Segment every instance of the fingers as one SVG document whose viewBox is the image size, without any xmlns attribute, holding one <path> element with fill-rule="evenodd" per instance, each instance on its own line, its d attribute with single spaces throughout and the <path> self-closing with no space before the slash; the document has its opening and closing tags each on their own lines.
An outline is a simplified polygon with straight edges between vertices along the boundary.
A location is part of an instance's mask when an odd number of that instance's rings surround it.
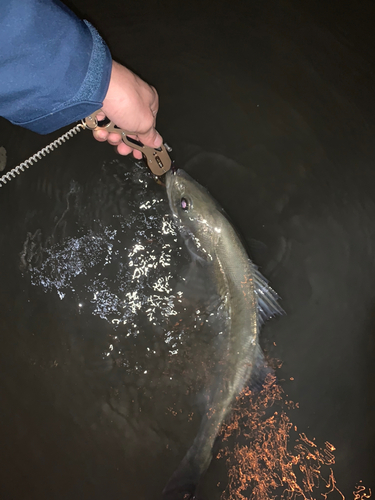
<svg viewBox="0 0 375 500">
<path fill-rule="evenodd" d="M 144 144 L 150 147 L 155 148 L 159 148 L 162 144 L 163 140 L 159 133 L 158 133 L 154 127 L 151 129 L 146 133 L 142 134 L 138 134 L 139 140 Z"/>
<path fill-rule="evenodd" d="M 121 140 L 121 135 L 116 133 L 108 133 L 108 131 L 104 130 L 99 130 L 93 131 L 93 134 L 94 138 L 100 142 L 108 141 L 111 145 L 116 145 L 120 144 Z"/>
<path fill-rule="evenodd" d="M 104 142 L 107 140 L 108 136 L 109 135 L 107 131 L 103 130 L 96 130 L 98 131 L 93 131 L 93 135 L 96 140 L 100 142 Z"/>
<path fill-rule="evenodd" d="M 133 153 L 133 157 L 137 159 L 142 159 L 143 156 L 141 152 L 137 150 L 132 148 L 123 142 L 121 140 L 121 142 L 117 147 L 117 152 L 121 155 L 127 155 L 131 153 Z"/>
<path fill-rule="evenodd" d="M 113 61 L 111 77 L 108 89 L 102 105 L 103 112 L 97 115 L 99 121 L 106 117 L 120 128 L 129 132 L 138 140 L 147 146 L 154 148 L 159 148 L 162 143 L 162 139 L 156 130 L 156 118 L 159 107 L 159 99 L 158 94 L 155 88 L 149 85 L 132 72 L 123 66 Z M 120 134 L 109 133 L 104 130 L 98 130 L 93 133 L 95 139 L 101 142 L 107 141 L 112 145 L 116 146 L 120 155 L 127 155 L 133 152 L 133 156 L 138 159 L 142 158 L 142 153 L 123 142 Z"/>
<path fill-rule="evenodd" d="M 125 156 L 133 153 L 134 158 L 138 159 L 142 159 L 143 154 L 139 151 L 130 147 L 122 141 L 120 134 L 110 133 L 103 131 L 94 131 L 93 134 L 94 138 L 100 142 L 108 141 L 108 143 L 112 145 L 117 146 L 117 152 L 121 155 Z"/>
<path fill-rule="evenodd" d="M 137 159 L 142 159 L 142 153 L 137 150 L 132 148 L 123 142 L 120 134 L 113 133 L 109 133 L 104 130 L 98 130 L 93 132 L 94 138 L 100 142 L 108 141 L 108 143 L 114 146 L 117 146 L 117 150 L 120 155 L 127 155 L 133 152 L 133 156 Z M 158 148 L 162 145 L 163 139 L 153 126 L 147 133 L 137 135 L 137 139 L 145 145 L 154 148 Z"/>
<path fill-rule="evenodd" d="M 117 146 L 122 142 L 122 138 L 120 134 L 114 133 L 109 133 L 107 140 L 111 145 Z"/>
<path fill-rule="evenodd" d="M 134 149 L 133 152 L 133 154 L 134 158 L 139 160 L 143 158 L 143 156 L 142 152 L 139 151 Z"/>
<path fill-rule="evenodd" d="M 121 141 L 118 145 L 117 147 L 117 151 L 120 155 L 124 155 L 125 156 L 130 154 L 133 150 L 133 149 Z"/>
</svg>

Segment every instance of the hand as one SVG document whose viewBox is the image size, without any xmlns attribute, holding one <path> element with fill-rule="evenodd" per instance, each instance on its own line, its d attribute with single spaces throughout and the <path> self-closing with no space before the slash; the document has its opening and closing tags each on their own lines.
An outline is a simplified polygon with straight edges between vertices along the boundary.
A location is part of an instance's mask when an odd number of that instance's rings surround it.
<svg viewBox="0 0 375 500">
<path fill-rule="evenodd" d="M 113 61 L 111 77 L 109 87 L 103 103 L 102 109 L 106 117 L 119 127 L 129 132 L 129 136 L 134 138 L 146 145 L 155 148 L 162 146 L 162 138 L 155 129 L 156 118 L 159 103 L 157 91 L 125 67 Z M 107 141 L 111 144 L 117 146 L 118 152 L 122 155 L 127 155 L 133 152 L 133 156 L 138 159 L 142 159 L 142 153 L 130 147 L 122 142 L 120 134 L 110 133 L 104 130 L 93 131 L 94 138 L 99 141 Z M 98 120 L 105 117 L 98 115 Z"/>
</svg>

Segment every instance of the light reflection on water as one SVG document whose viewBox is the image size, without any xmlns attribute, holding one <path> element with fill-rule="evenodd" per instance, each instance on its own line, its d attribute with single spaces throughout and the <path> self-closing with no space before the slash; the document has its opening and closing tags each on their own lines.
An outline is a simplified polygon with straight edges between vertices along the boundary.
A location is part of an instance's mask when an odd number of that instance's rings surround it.
<svg viewBox="0 0 375 500">
<path fill-rule="evenodd" d="M 165 191 L 151 180 L 142 163 L 123 167 L 117 160 L 104 166 L 104 176 L 90 184 L 89 193 L 78 183 L 71 182 L 65 202 L 56 218 L 57 222 L 48 235 L 35 228 L 27 235 L 21 257 L 22 268 L 31 285 L 51 296 L 59 297 L 55 316 L 67 324 L 71 357 L 83 373 L 95 381 L 100 411 L 120 428 L 124 446 L 129 455 L 151 437 L 155 441 L 155 429 L 159 429 L 159 442 L 154 444 L 154 450 L 161 449 L 175 450 L 175 444 L 165 437 L 166 429 L 171 428 L 167 415 L 191 423 L 194 412 L 194 399 L 209 375 L 209 367 L 213 360 L 215 330 L 210 322 L 208 309 L 212 303 L 209 293 L 193 300 L 185 291 L 184 279 L 189 266 L 189 257 L 172 220 Z M 139 431 L 131 444 L 129 434 L 135 427 Z"/>
<path fill-rule="evenodd" d="M 32 284 L 43 288 L 47 292 L 56 292 L 62 300 L 70 291 L 83 296 L 93 305 L 92 313 L 114 325 L 134 323 L 137 313 L 142 309 L 146 312 L 148 320 L 154 324 L 159 319 L 177 315 L 174 304 L 176 298 L 172 293 L 171 280 L 175 277 L 169 270 L 173 246 L 168 240 L 176 241 L 176 233 L 171 220 L 168 220 L 168 214 L 164 214 L 161 222 L 152 213 L 160 200 L 153 199 L 151 203 L 141 203 L 138 209 L 144 211 L 149 222 L 147 229 L 151 234 L 147 236 L 144 228 L 138 226 L 136 217 L 132 222 L 134 233 L 129 248 L 124 247 L 118 230 L 110 226 L 102 227 L 99 221 L 99 229 L 95 233 L 91 230 L 79 237 L 73 237 L 44 249 L 43 263 L 30 271 Z M 94 274 L 83 282 L 81 288 L 77 290 L 77 277 L 86 276 L 90 270 L 97 270 Z M 129 232 L 129 222 L 124 217 L 116 216 L 122 230 Z M 104 267 L 111 266 L 116 268 L 116 272 L 111 274 L 111 283 Z M 82 308 L 82 301 L 77 303 Z"/>
<path fill-rule="evenodd" d="M 175 289 L 179 278 L 177 264 L 185 261 L 181 246 L 164 191 L 150 188 L 150 179 L 143 165 L 135 165 L 131 169 L 123 169 L 121 183 L 121 202 L 126 204 L 126 210 L 109 212 L 113 207 L 108 202 L 109 195 L 102 185 L 93 188 L 94 193 L 100 193 L 96 203 L 100 206 L 102 196 L 105 215 L 89 221 L 82 219 L 81 215 L 85 197 L 79 185 L 72 183 L 66 198 L 66 207 L 57 225 L 61 226 L 71 219 L 80 220 L 79 229 L 66 232 L 65 237 L 58 241 L 50 243 L 51 239 L 48 235 L 41 237 L 38 231 L 38 239 L 48 242 L 36 248 L 35 235 L 28 234 L 22 255 L 22 260 L 28 269 L 32 285 L 39 287 L 47 293 L 56 293 L 61 300 L 73 303 L 80 314 L 91 314 L 105 320 L 114 331 L 121 329 L 113 340 L 111 335 L 102 354 L 103 359 L 110 358 L 124 367 L 130 368 L 128 356 L 130 345 L 123 346 L 123 338 L 136 338 L 141 334 L 152 339 L 147 349 L 147 357 L 158 352 L 151 347 L 156 328 L 163 331 L 169 355 L 176 355 L 183 340 L 181 318 L 178 323 L 180 328 L 178 332 L 168 329 L 169 322 L 178 314 L 178 305 L 183 312 L 187 308 L 182 306 L 183 291 Z M 142 361 L 134 361 L 131 369 L 136 372 L 141 371 L 146 374 L 150 371 Z M 110 172 L 113 165 L 117 169 L 116 179 L 119 183 L 118 162 L 112 162 L 107 168 Z M 72 203 L 72 192 L 76 198 Z M 59 232 L 55 226 L 53 233 Z M 113 205 L 117 202 L 114 196 Z"/>
</svg>

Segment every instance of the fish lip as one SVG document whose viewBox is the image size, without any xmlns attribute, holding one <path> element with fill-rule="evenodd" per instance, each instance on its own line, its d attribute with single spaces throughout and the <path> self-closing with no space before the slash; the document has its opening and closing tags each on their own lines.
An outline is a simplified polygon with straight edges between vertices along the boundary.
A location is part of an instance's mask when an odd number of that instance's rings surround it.
<svg viewBox="0 0 375 500">
<path fill-rule="evenodd" d="M 171 177 L 176 174 L 174 174 L 171 170 L 165 175 L 165 184 L 168 195 L 168 199 L 169 197 L 169 196 L 171 188 L 171 181 L 172 183 Z"/>
<path fill-rule="evenodd" d="M 165 175 L 165 184 L 168 195 L 168 198 L 170 198 L 170 194 L 172 190 L 172 186 L 174 182 L 173 179 L 175 177 L 179 177 L 184 171 L 175 165 L 175 164 L 174 160 L 170 169 Z M 174 211 L 172 205 L 171 206 L 172 211 Z"/>
</svg>

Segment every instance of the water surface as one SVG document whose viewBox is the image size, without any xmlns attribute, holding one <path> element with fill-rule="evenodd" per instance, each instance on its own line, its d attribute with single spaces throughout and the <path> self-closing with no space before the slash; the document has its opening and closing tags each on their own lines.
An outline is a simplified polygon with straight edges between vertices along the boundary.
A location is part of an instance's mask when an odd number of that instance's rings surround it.
<svg viewBox="0 0 375 500">
<path fill-rule="evenodd" d="M 335 474 L 339 488 L 349 499 L 358 480 L 374 488 L 374 226 L 374 117 L 373 74 L 372 5 L 362 0 L 357 10 L 344 3 L 325 6 L 274 1 L 228 6 L 224 2 L 179 4 L 150 2 L 100 3 L 76 0 L 73 7 L 97 26 L 111 47 L 114 57 L 127 64 L 158 88 L 161 100 L 158 128 L 174 149 L 175 159 L 219 200 L 243 236 L 252 257 L 281 296 L 287 316 L 268 323 L 260 336 L 269 356 L 284 362 L 276 374 L 288 397 L 300 404 L 291 417 L 294 424 L 323 447 L 325 440 L 336 445 Z M 194 332 L 204 320 L 193 302 L 181 303 L 176 292 L 188 265 L 188 255 L 170 223 L 165 191 L 151 181 L 141 166 L 119 158 L 108 145 L 95 143 L 88 132 L 83 132 L 1 190 L 1 365 L 1 486 L 2 498 L 130 498 L 156 499 L 192 439 L 199 422 L 201 388 L 206 376 L 204 366 L 215 339 L 209 324 L 200 338 Z M 7 149 L 7 166 L 17 165 L 54 137 L 40 137 L 1 121 L 2 145 Z M 219 498 L 228 477 L 221 461 L 215 459 L 201 489 L 210 499 Z"/>
</svg>

